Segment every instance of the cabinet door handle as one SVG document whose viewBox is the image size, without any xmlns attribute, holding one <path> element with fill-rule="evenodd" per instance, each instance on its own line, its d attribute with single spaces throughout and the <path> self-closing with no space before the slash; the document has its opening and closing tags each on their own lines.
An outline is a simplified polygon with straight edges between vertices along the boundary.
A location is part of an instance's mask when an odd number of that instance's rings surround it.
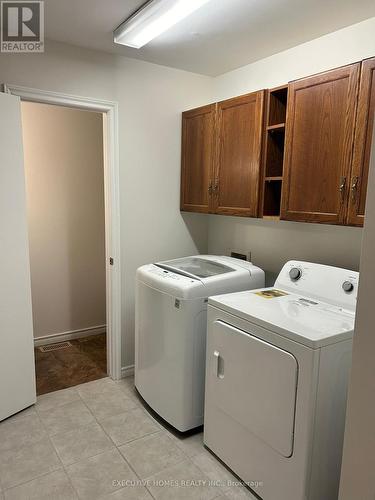
<svg viewBox="0 0 375 500">
<path fill-rule="evenodd" d="M 351 189 L 352 197 L 352 201 L 355 202 L 356 202 L 358 190 L 359 177 L 358 176 L 354 176 L 352 179 Z"/>
<path fill-rule="evenodd" d="M 343 200 L 345 195 L 346 181 L 346 177 L 341 177 L 341 179 L 339 189 L 341 195 L 341 199 Z"/>
<path fill-rule="evenodd" d="M 213 185 L 211 180 L 210 179 L 208 187 L 208 191 L 209 195 L 212 195 L 213 189 Z"/>
<path fill-rule="evenodd" d="M 215 183 L 213 189 L 214 193 L 217 194 L 218 194 L 219 190 L 219 180 L 217 179 L 216 178 Z"/>
</svg>

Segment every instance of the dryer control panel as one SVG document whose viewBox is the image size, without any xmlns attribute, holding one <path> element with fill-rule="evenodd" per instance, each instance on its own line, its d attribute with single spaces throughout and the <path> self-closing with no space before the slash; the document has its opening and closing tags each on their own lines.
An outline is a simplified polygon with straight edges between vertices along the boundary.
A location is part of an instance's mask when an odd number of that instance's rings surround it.
<svg viewBox="0 0 375 500">
<path fill-rule="evenodd" d="M 283 290 L 289 290 L 304 296 L 313 298 L 325 302 L 353 311 L 355 310 L 358 289 L 359 273 L 354 271 L 344 269 L 320 264 L 301 261 L 289 261 L 283 267 L 275 283 L 275 288 L 280 288 Z"/>
</svg>

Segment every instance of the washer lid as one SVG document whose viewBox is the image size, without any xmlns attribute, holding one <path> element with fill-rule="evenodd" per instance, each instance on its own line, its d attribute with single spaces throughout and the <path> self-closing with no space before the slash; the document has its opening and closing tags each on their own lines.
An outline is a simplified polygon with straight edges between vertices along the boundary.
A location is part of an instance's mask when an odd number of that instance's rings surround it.
<svg viewBox="0 0 375 500">
<path fill-rule="evenodd" d="M 231 267 L 220 262 L 213 260 L 195 256 L 191 257 L 188 257 L 161 262 L 156 264 L 157 266 L 189 277 L 201 279 L 204 278 L 209 278 L 215 276 L 224 274 L 235 271 L 236 267 Z"/>
<path fill-rule="evenodd" d="M 337 306 L 292 293 L 290 291 L 272 288 L 266 288 L 217 296 L 209 298 L 209 304 L 256 324 L 290 339 L 312 348 L 317 348 L 351 338 L 354 330 L 355 312 Z"/>
</svg>

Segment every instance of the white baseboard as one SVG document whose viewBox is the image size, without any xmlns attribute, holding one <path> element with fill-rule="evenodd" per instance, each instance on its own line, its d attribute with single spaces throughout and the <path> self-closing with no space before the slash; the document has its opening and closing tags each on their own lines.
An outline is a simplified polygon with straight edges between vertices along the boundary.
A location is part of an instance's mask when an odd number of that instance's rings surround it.
<svg viewBox="0 0 375 500">
<path fill-rule="evenodd" d="M 34 338 L 34 343 L 35 347 L 46 345 L 59 342 L 73 340 L 78 338 L 82 338 L 103 333 L 105 333 L 106 329 L 106 325 L 100 325 L 81 329 L 53 334 L 41 337 Z"/>
<path fill-rule="evenodd" d="M 123 378 L 130 377 L 134 375 L 134 365 L 128 365 L 130 366 L 122 367 L 121 370 L 121 378 Z"/>
</svg>

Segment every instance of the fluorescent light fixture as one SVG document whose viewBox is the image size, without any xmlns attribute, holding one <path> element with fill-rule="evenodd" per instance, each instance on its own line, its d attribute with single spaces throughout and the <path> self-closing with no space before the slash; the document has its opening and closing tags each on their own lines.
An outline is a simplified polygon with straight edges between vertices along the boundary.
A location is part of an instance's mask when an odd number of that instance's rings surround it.
<svg viewBox="0 0 375 500">
<path fill-rule="evenodd" d="M 150 0 L 133 15 L 119 26 L 114 32 L 114 42 L 120 44 L 136 48 L 140 48 L 198 9 L 211 0 Z"/>
</svg>

